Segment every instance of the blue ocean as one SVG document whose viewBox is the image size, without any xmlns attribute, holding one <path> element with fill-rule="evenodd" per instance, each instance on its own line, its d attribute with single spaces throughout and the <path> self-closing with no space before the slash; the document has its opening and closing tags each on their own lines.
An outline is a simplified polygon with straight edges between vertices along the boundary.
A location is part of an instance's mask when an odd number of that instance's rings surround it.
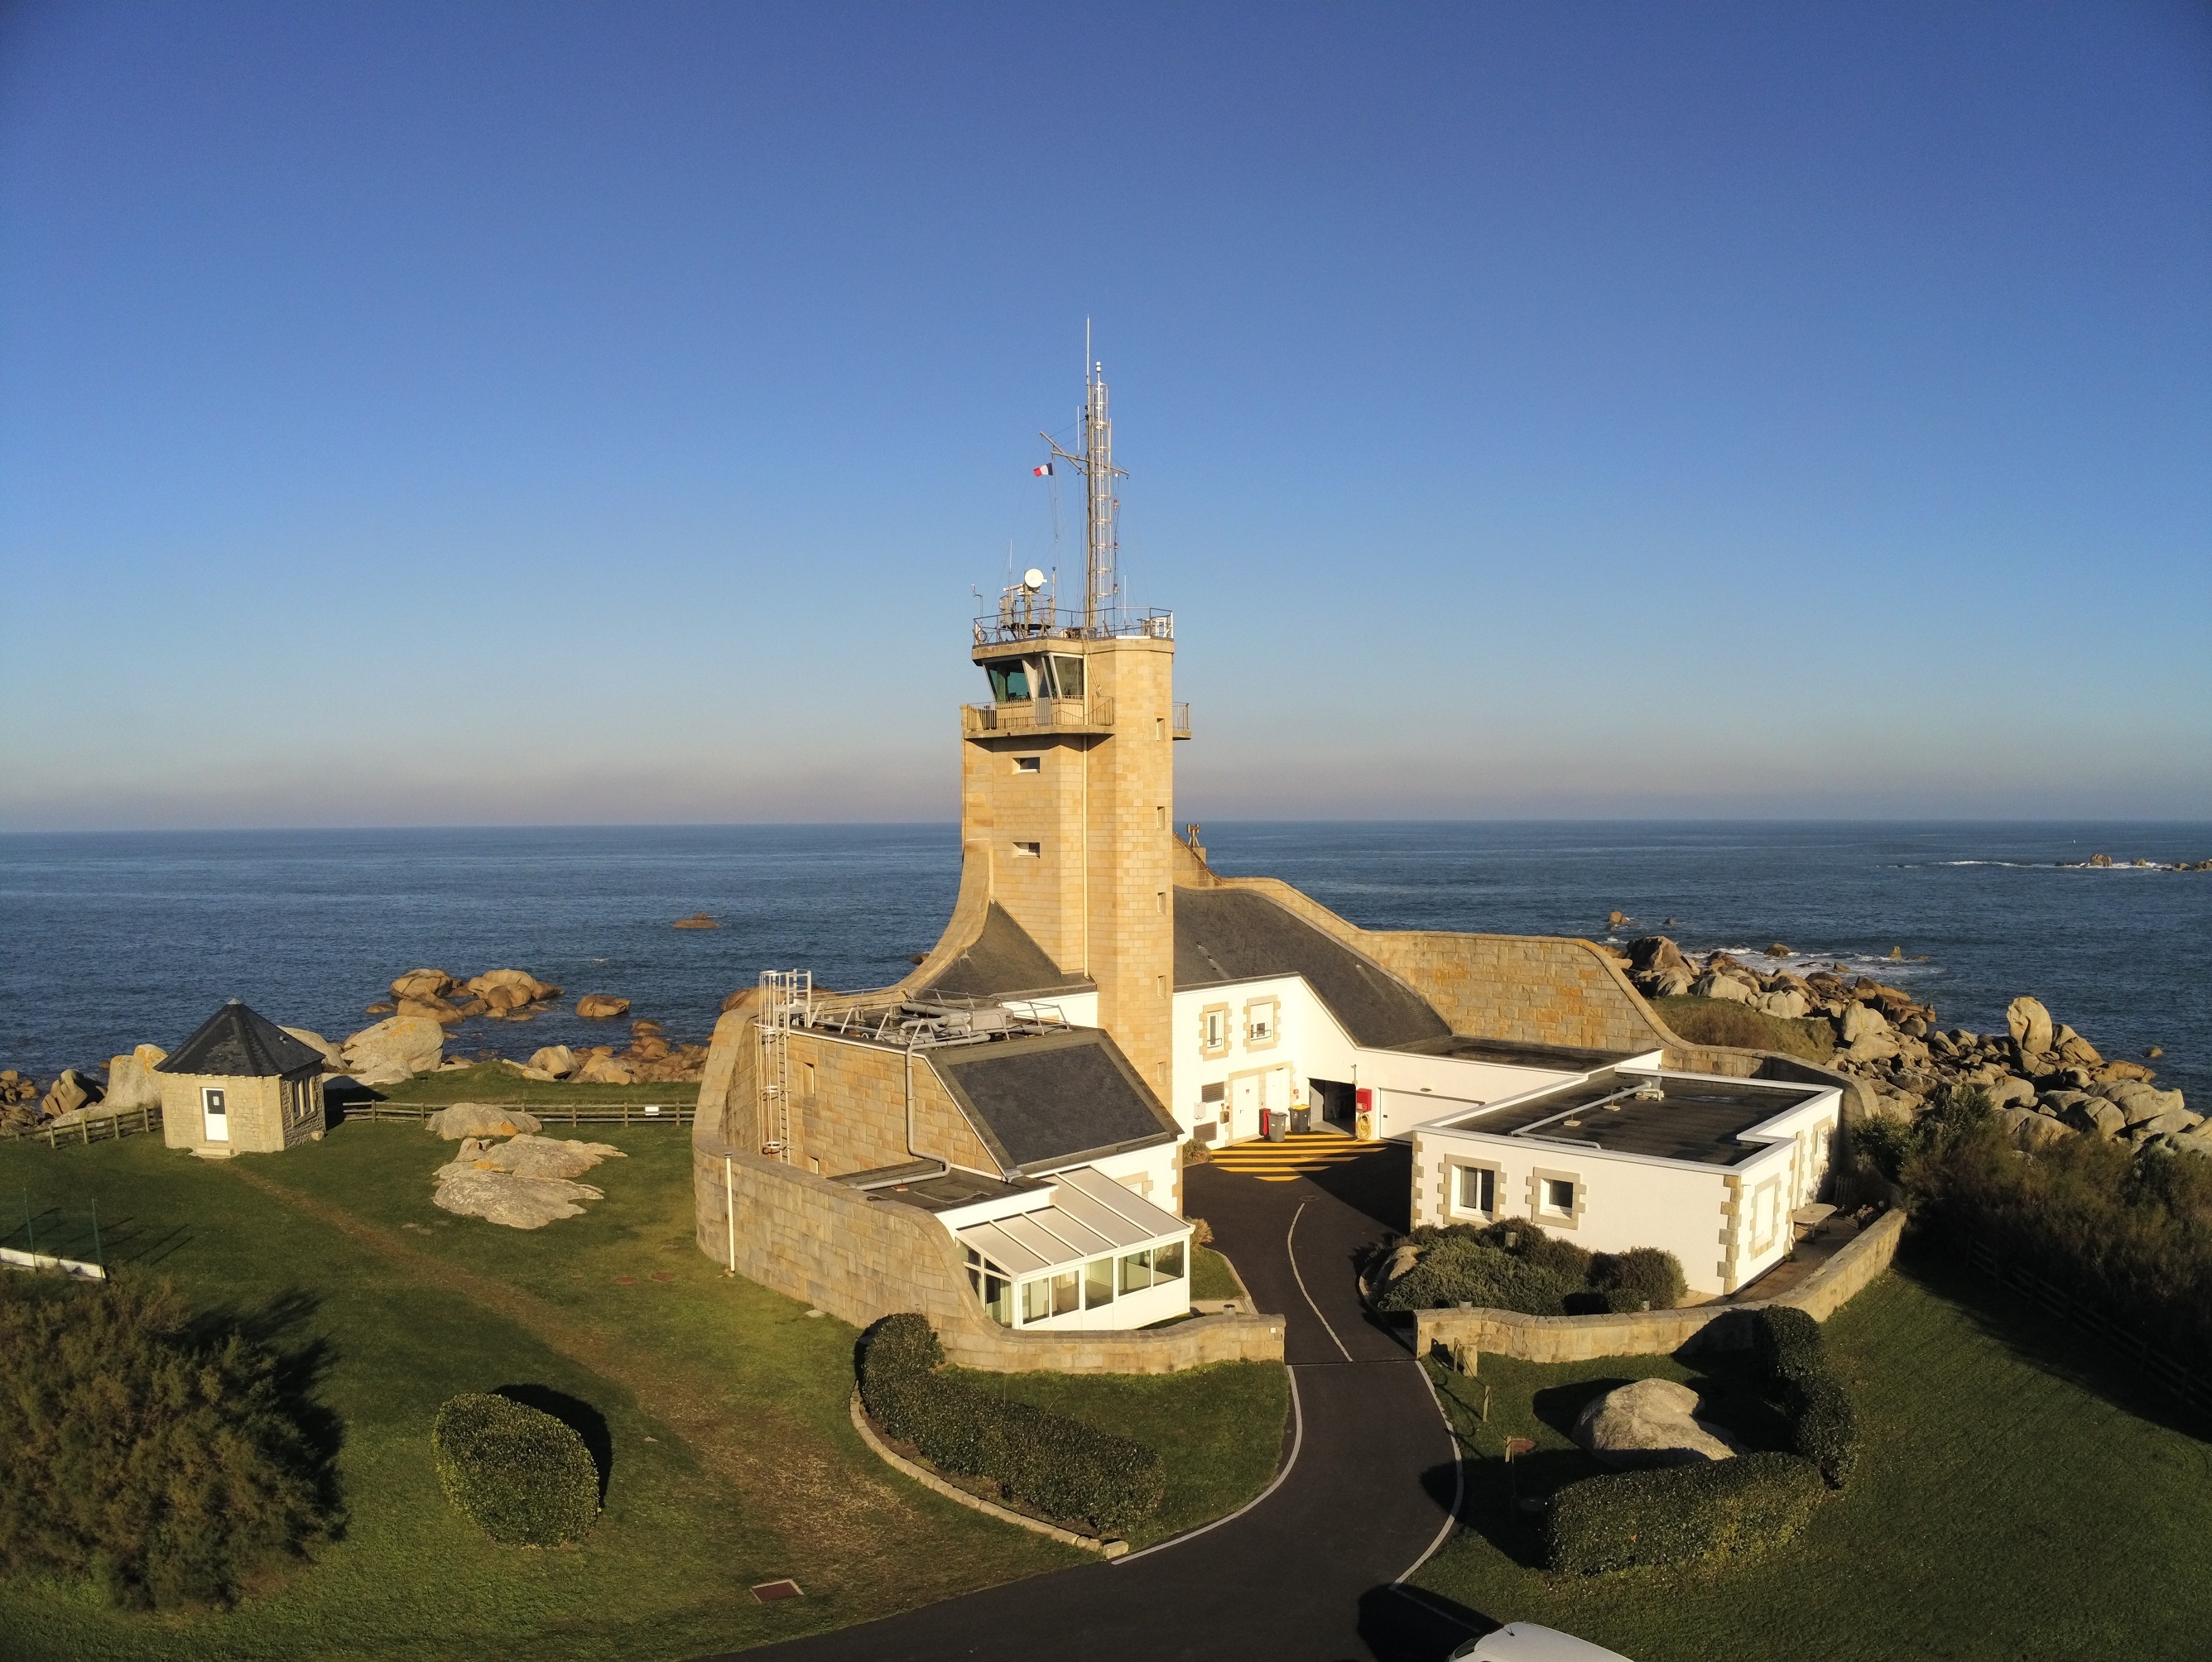
<svg viewBox="0 0 2212 1662">
<path fill-rule="evenodd" d="M 524 968 L 568 990 L 562 1007 L 526 1025 L 476 1021 L 452 1031 L 448 1052 L 526 1054 L 540 1045 L 611 1036 L 572 1014 L 576 994 L 614 992 L 681 1040 L 704 1040 L 725 995 L 770 967 L 808 967 L 822 986 L 855 990 L 889 983 L 937 938 L 957 889 L 957 828 L 931 825 L 110 834 L 0 836 L 0 1062 L 46 1077 L 149 1041 L 172 1049 L 227 997 L 238 996 L 274 1019 L 338 1039 L 367 1025 L 394 974 L 422 965 L 466 975 L 501 966 Z M 1217 870 L 1281 876 L 1364 926 L 1567 934 L 1620 940 L 1656 931 L 1694 951 L 1789 945 L 1800 966 L 1839 962 L 1910 988 L 1952 1027 L 2001 1028 L 2005 1003 L 2027 992 L 2113 1057 L 2162 1047 L 2159 1080 L 2212 1106 L 2212 874 L 2163 868 L 2212 857 L 2212 825 L 1610 822 L 1208 823 L 1202 834 Z M 702 911 L 720 927 L 678 931 L 672 921 Z"/>
</svg>

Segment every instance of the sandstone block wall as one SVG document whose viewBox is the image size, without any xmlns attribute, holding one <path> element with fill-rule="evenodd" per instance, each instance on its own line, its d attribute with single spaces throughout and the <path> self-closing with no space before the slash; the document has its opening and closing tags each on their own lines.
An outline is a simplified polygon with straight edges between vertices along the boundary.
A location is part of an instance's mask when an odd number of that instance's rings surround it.
<svg viewBox="0 0 2212 1662">
<path fill-rule="evenodd" d="M 1222 1361 L 1280 1361 L 1284 1325 L 1280 1317 L 1230 1315 L 1203 1317 L 1156 1331 L 1021 1333 L 1000 1327 L 988 1318 L 969 1289 L 959 1245 L 935 1218 L 916 1209 L 869 1200 L 843 1185 L 750 1153 L 700 1142 L 694 1149 L 696 1241 L 702 1253 L 729 1266 L 733 1246 L 727 1199 L 735 1199 L 734 1265 L 737 1273 L 862 1327 L 887 1314 L 918 1310 L 933 1322 L 951 1361 L 967 1368 L 1002 1372 L 1167 1373 Z"/>
<path fill-rule="evenodd" d="M 1727 1350 L 1749 1344 L 1747 1313 L 1770 1303 L 1802 1308 L 1822 1322 L 1890 1266 L 1905 1226 L 1906 1214 L 1894 1210 L 1884 1215 L 1794 1289 L 1775 1299 L 1668 1311 L 1578 1317 L 1543 1317 L 1498 1310 L 1427 1310 L 1415 1313 L 1415 1354 L 1426 1356 L 1433 1344 L 1471 1345 L 1476 1351 L 1545 1363 L 1671 1352 L 1694 1340 Z"/>
</svg>

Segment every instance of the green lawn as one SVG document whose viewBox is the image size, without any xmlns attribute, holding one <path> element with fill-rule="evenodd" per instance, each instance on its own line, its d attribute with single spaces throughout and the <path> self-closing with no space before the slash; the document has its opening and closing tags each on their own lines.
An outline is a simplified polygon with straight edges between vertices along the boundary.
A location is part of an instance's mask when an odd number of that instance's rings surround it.
<svg viewBox="0 0 2212 1662">
<path fill-rule="evenodd" d="M 1500 1458 L 1505 1436 L 1533 1437 L 1540 1451 L 1522 1463 L 1523 1494 L 1596 1470 L 1563 1434 L 1582 1402 L 1609 1383 L 1645 1375 L 1694 1376 L 1663 1356 L 1540 1367 L 1486 1356 L 1474 1380 L 1436 1370 L 1456 1427 L 1473 1448 L 1469 1524 L 1419 1577 L 1419 1585 L 1493 1621 L 1529 1620 L 1565 1629 L 1644 1662 L 1890 1662 L 1890 1659 L 2195 1658 L 2212 1651 L 2212 1448 L 2182 1428 L 2158 1398 L 2136 1398 L 2104 1357 L 2005 1295 L 1931 1271 L 1891 1273 L 1826 1324 L 1832 1361 L 1853 1392 L 1865 1439 L 1852 1488 L 1826 1502 L 1799 1540 L 1757 1562 L 1718 1568 L 1571 1579 L 1526 1567 L 1532 1544 L 1514 1515 Z M 1749 1394 L 1734 1369 L 1717 1364 L 1708 1377 L 1742 1403 Z M 1489 1387 L 1489 1422 L 1474 1417 Z"/>
<path fill-rule="evenodd" d="M 109 1264 L 169 1275 L 200 1305 L 231 1310 L 283 1350 L 321 1354 L 315 1399 L 342 1421 L 346 1532 L 283 1589 L 228 1614 L 157 1618 L 114 1613 L 77 1589 L 21 1581 L 0 1586 L 0 1650 L 10 1658 L 676 1657 L 748 1645 L 867 1617 L 1086 1557 L 932 1495 L 888 1470 L 863 1447 L 848 1419 L 854 1330 L 718 1269 L 691 1246 L 689 1135 L 678 1127 L 591 1127 L 584 1134 L 629 1151 L 591 1174 L 608 1195 L 584 1215 L 529 1234 L 450 1216 L 431 1207 L 429 1174 L 452 1148 L 415 1125 L 356 1122 L 286 1155 L 202 1162 L 143 1136 L 79 1149 L 0 1143 L 0 1229 L 27 1188 L 42 1249 L 89 1253 L 94 1198 Z M 428 1429 L 446 1396 L 511 1384 L 539 1384 L 585 1400 L 605 1416 L 615 1453 L 605 1517 L 580 1548 L 544 1552 L 492 1545 L 445 1502 L 431 1465 Z M 1236 1406 L 1224 1431 L 1241 1451 L 1207 1450 L 1208 1468 L 1177 1489 L 1185 1513 L 1236 1503 L 1267 1481 L 1278 1434 L 1247 1418 L 1255 1386 L 1229 1387 L 1211 1371 L 1132 1385 L 1163 1425 Z M 808 1596 L 763 1607 L 750 1600 L 750 1584 L 788 1574 Z M 1112 1380 L 1061 1383 L 1119 1412 Z"/>
<path fill-rule="evenodd" d="M 1228 1259 L 1210 1247 L 1194 1246 L 1192 1252 L 1192 1279 L 1191 1295 L 1194 1299 L 1212 1300 L 1238 1299 L 1248 1295 Z"/>
</svg>

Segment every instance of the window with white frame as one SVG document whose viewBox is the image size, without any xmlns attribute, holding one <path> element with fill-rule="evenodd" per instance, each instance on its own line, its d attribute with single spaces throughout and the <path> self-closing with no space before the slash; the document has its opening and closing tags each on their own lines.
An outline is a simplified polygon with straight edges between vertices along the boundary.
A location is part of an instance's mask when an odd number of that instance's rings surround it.
<svg viewBox="0 0 2212 1662">
<path fill-rule="evenodd" d="M 1574 1216 L 1577 1185 L 1572 1180 L 1546 1178 L 1540 1182 L 1540 1210 L 1545 1216 L 1558 1218 L 1571 1218 Z"/>
<path fill-rule="evenodd" d="M 1034 774 L 1041 773 L 1042 758 L 1038 755 L 1018 755 L 1013 758 L 1013 769 L 1015 773 Z"/>
<path fill-rule="evenodd" d="M 1226 1055 L 1228 1051 L 1227 1020 L 1230 1012 L 1227 1004 L 1218 1004 L 1206 1006 L 1201 1013 L 1201 1047 L 1204 1054 L 1213 1057 Z"/>
<path fill-rule="evenodd" d="M 1033 858 L 1041 857 L 1041 844 L 1036 841 L 1018 841 L 1012 844 L 1014 856 L 1018 858 Z"/>
<path fill-rule="evenodd" d="M 1455 1168 L 1456 1207 L 1462 1211 L 1475 1213 L 1486 1218 L 1495 1216 L 1497 1171 L 1488 1167 L 1461 1166 Z"/>
<path fill-rule="evenodd" d="M 1245 1042 L 1248 1048 L 1259 1048 L 1271 1046 L 1276 1041 L 1279 1022 L 1278 1000 L 1268 998 L 1252 1001 L 1247 1004 Z"/>
</svg>

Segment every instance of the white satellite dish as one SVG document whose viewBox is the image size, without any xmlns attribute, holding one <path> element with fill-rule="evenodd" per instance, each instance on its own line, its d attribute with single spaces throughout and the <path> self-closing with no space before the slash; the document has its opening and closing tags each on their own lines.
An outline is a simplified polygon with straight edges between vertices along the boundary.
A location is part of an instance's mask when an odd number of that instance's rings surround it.
<svg viewBox="0 0 2212 1662">
<path fill-rule="evenodd" d="M 1043 572 L 1038 568 L 1032 567 L 1024 572 L 1023 586 L 1032 592 L 1039 590 L 1044 585 L 1045 579 Z"/>
</svg>

